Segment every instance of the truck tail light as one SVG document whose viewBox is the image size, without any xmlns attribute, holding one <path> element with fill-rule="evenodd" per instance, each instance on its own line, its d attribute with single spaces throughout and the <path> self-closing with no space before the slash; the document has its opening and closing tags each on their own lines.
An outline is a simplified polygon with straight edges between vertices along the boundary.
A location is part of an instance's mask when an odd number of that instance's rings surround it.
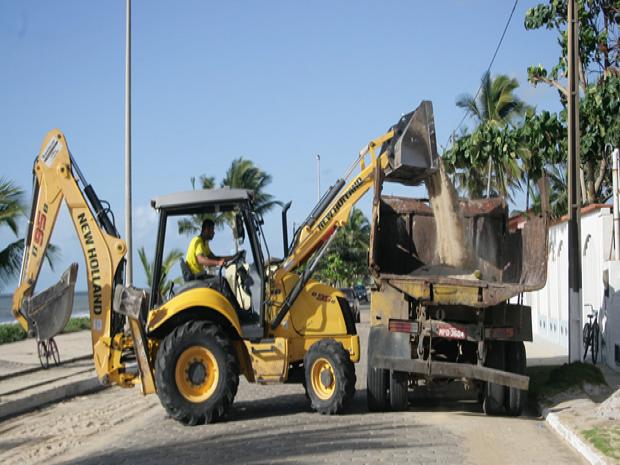
<svg viewBox="0 0 620 465">
<path fill-rule="evenodd" d="M 419 326 L 418 322 L 414 321 L 404 320 L 390 319 L 389 322 L 388 328 L 390 332 L 399 332 L 415 334 L 419 333 Z"/>
</svg>

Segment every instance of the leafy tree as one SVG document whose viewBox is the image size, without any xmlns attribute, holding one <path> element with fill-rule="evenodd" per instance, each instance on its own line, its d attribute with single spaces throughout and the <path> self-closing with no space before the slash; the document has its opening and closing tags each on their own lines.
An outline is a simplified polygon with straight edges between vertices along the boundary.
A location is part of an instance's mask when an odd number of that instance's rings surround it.
<svg viewBox="0 0 620 465">
<path fill-rule="evenodd" d="M 580 145 L 581 167 L 580 180 L 583 200 L 586 204 L 606 201 L 610 195 L 609 151 L 607 145 L 618 146 L 620 142 L 620 122 L 617 115 L 620 108 L 620 74 L 619 65 L 620 43 L 618 39 L 620 31 L 620 0 L 576 0 L 580 25 L 579 30 L 580 83 L 583 95 L 580 107 L 580 124 L 581 132 Z M 558 61 L 550 70 L 541 65 L 530 66 L 528 70 L 528 80 L 535 85 L 543 83 L 558 89 L 562 103 L 566 105 L 568 92 L 566 83 L 568 72 L 567 50 L 568 46 L 567 21 L 567 0 L 550 0 L 527 10 L 525 18 L 525 28 L 531 30 L 543 28 L 556 30 L 561 52 Z M 566 121 L 566 111 L 560 114 L 561 120 Z"/>
<path fill-rule="evenodd" d="M 0 178 L 0 227 L 8 227 L 15 236 L 19 236 L 19 230 L 17 221 L 20 216 L 24 215 L 25 209 L 23 198 L 23 191 L 11 181 L 5 178 Z M 0 289 L 17 276 L 21 266 L 21 262 L 24 250 L 24 239 L 19 239 L 8 244 L 5 248 L 0 250 Z M 54 261 L 59 257 L 59 248 L 49 243 L 45 256 L 48 263 L 53 271 Z"/>
<path fill-rule="evenodd" d="M 169 275 L 171 271 L 178 263 L 180 258 L 184 255 L 182 251 L 178 249 L 173 249 L 163 258 L 159 286 L 159 293 L 163 296 L 169 293 L 173 285 L 181 283 L 181 278 L 169 279 Z M 138 255 L 146 277 L 148 286 L 151 287 L 153 282 L 153 272 L 154 264 L 148 260 L 144 247 L 140 247 L 138 250 Z"/>
<path fill-rule="evenodd" d="M 456 140 L 451 148 L 444 156 L 444 162 L 447 166 L 448 173 L 453 175 L 457 189 L 465 193 L 471 198 L 481 198 L 485 196 L 487 188 L 487 181 L 484 172 L 490 164 L 495 167 L 493 180 L 491 184 L 490 195 L 495 196 L 500 195 L 510 197 L 510 192 L 519 187 L 519 182 L 522 172 L 518 157 L 519 144 L 513 129 L 490 124 L 479 125 L 475 131 Z"/>
</svg>

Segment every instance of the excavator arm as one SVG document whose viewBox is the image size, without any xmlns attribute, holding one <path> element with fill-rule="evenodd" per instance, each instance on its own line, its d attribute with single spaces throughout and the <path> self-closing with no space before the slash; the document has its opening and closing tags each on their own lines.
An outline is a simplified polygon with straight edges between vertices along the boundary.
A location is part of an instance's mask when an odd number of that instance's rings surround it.
<svg viewBox="0 0 620 465">
<path fill-rule="evenodd" d="M 380 175 L 390 180 L 409 185 L 416 185 L 420 183 L 437 169 L 438 163 L 432 106 L 431 102 L 424 100 L 417 109 L 405 115 L 384 134 L 368 143 L 359 153 L 358 157 L 343 179 L 338 180 L 327 192 L 295 234 L 290 252 L 274 275 L 275 280 L 283 279 L 284 275 L 306 265 L 296 286 L 290 293 L 272 322 L 273 329 L 278 326 L 305 285 L 338 229 L 348 222 L 351 210 L 355 205 L 373 186 Z M 358 164 L 360 168 L 359 174 L 346 183 Z M 366 164 L 367 155 L 370 154 L 370 162 Z"/>
<path fill-rule="evenodd" d="M 63 133 L 55 128 L 46 135 L 33 167 L 33 197 L 31 215 L 26 239 L 19 284 L 13 296 L 12 313 L 24 329 L 39 336 L 37 320 L 54 319 L 66 322 L 71 313 L 72 297 L 63 308 L 53 304 L 55 299 L 40 299 L 33 295 L 45 253 L 62 203 L 66 204 L 82 248 L 86 265 L 93 354 L 97 375 L 102 382 L 129 385 L 135 383 L 136 375 L 126 370 L 121 356 L 123 352 L 133 347 L 132 338 L 124 334 L 123 329 L 126 317 L 111 310 L 115 286 L 122 283 L 124 259 L 126 244 L 120 237 L 112 220 L 91 186 L 87 183 L 70 153 Z M 34 301 L 38 301 L 36 319 L 32 311 Z M 74 265 L 73 280 L 74 285 L 76 268 Z M 45 338 L 54 336 L 46 333 Z"/>
</svg>

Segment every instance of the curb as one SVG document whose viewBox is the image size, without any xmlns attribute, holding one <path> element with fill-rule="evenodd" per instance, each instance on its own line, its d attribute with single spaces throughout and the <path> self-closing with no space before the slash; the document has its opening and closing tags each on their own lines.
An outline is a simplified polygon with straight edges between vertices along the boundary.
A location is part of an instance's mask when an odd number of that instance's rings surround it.
<svg viewBox="0 0 620 465">
<path fill-rule="evenodd" d="M 606 458 L 593 448 L 571 429 L 564 425 L 557 414 L 553 412 L 551 408 L 542 408 L 542 415 L 548 424 L 574 449 L 589 463 L 592 465 L 611 465 L 612 463 Z"/>
<path fill-rule="evenodd" d="M 109 387 L 102 385 L 96 377 L 84 380 L 78 381 L 54 388 L 47 391 L 32 395 L 25 398 L 6 403 L 7 404 L 0 404 L 0 421 L 18 415 L 31 411 L 49 404 L 57 402 L 81 395 L 96 392 Z"/>
</svg>

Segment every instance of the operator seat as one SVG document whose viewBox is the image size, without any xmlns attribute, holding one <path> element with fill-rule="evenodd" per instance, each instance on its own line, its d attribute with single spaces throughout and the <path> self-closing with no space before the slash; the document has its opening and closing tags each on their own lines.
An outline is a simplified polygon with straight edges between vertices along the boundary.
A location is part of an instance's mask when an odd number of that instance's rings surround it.
<svg viewBox="0 0 620 465">
<path fill-rule="evenodd" d="M 181 257 L 180 260 L 180 265 L 182 277 L 185 283 L 189 282 L 202 279 L 214 277 L 214 276 L 210 274 L 205 271 L 203 271 L 195 275 L 191 270 L 185 259 Z"/>
</svg>

